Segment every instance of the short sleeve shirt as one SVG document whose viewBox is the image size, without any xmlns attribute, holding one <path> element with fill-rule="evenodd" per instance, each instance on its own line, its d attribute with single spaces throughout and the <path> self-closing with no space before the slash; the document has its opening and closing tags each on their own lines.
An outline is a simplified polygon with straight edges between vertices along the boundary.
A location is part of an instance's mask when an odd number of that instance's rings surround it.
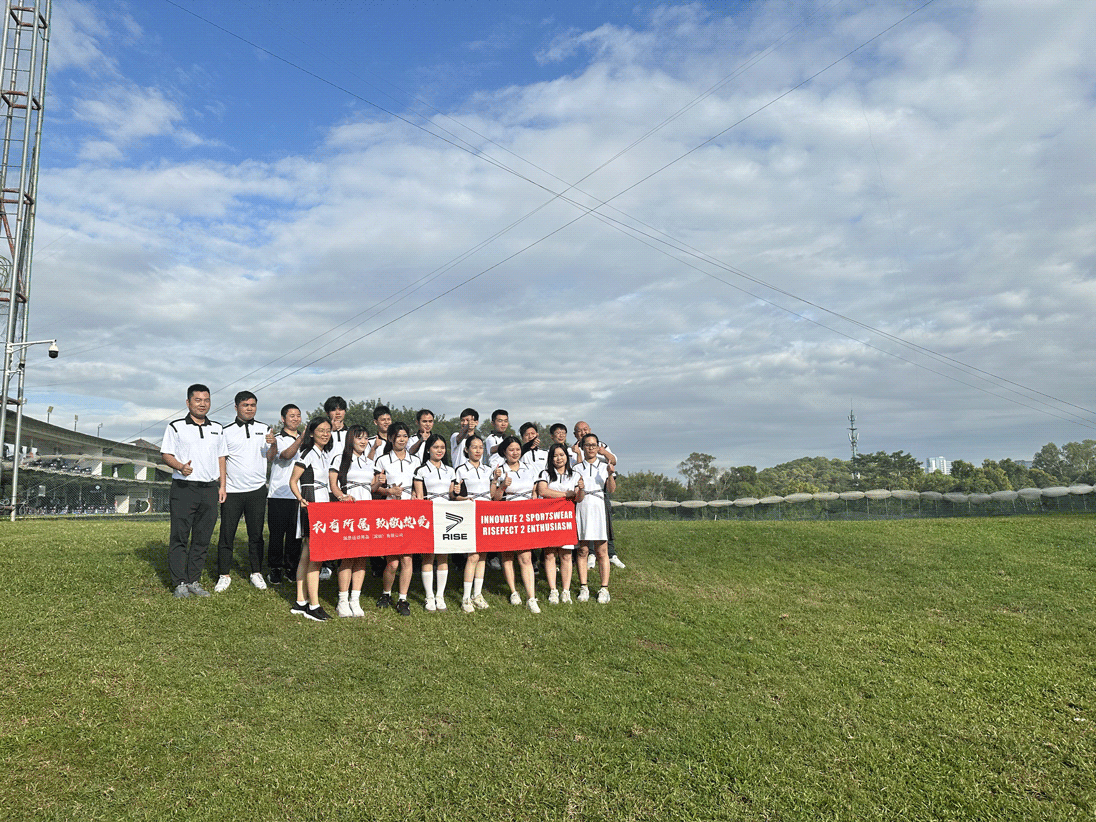
<svg viewBox="0 0 1096 822">
<path fill-rule="evenodd" d="M 268 463 L 266 456 L 271 446 L 265 440 L 270 427 L 263 423 L 253 420 L 247 423 L 237 420 L 222 427 L 228 450 L 226 466 L 226 489 L 228 493 L 243 493 L 253 491 L 266 486 Z"/>
<path fill-rule="evenodd" d="M 190 463 L 193 470 L 189 476 L 185 476 L 176 469 L 172 475 L 173 479 L 195 482 L 219 482 L 220 476 L 219 458 L 228 456 L 227 444 L 221 424 L 206 419 L 199 426 L 189 414 L 184 418 L 173 421 L 167 426 L 161 447 L 161 453 L 171 455 L 182 464 Z"/>
</svg>

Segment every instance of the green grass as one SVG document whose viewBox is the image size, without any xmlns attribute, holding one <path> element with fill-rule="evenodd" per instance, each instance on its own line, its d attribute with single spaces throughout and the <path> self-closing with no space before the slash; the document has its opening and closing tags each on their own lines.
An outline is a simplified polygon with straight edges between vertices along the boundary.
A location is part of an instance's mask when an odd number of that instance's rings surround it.
<svg viewBox="0 0 1096 822">
<path fill-rule="evenodd" d="M 490 610 L 467 616 L 455 608 L 460 583 L 450 585 L 449 613 L 426 614 L 416 576 L 411 619 L 369 610 L 366 618 L 319 625 L 288 615 L 289 588 L 259 593 L 237 577 L 229 591 L 205 600 L 174 600 L 166 580 L 166 523 L 24 522 L 0 526 L 0 577 L 10 585 L 0 627 L 4 667 L 0 721 L 0 819 L 495 820 L 1092 819 L 1096 809 L 1096 663 L 1096 571 L 1091 518 L 1061 517 L 853 523 L 620 523 L 619 544 L 629 569 L 614 573 L 611 605 L 544 606 L 539 618 L 504 602 L 499 578 L 488 576 Z M 321 588 L 330 611 L 335 588 Z"/>
</svg>

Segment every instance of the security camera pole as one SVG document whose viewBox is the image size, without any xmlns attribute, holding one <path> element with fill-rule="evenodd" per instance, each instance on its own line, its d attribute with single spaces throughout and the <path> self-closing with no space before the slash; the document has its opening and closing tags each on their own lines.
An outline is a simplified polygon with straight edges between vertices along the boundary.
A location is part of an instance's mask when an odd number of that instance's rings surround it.
<svg viewBox="0 0 1096 822">
<path fill-rule="evenodd" d="M 14 438 L 10 521 L 15 522 L 18 500 L 18 484 L 21 442 L 21 425 L 25 401 L 24 386 L 26 349 L 32 345 L 49 344 L 49 358 L 59 357 L 59 350 L 56 339 L 26 342 L 7 343 L 5 350 L 3 384 L 4 407 L 0 412 L 0 442 L 2 444 L 6 419 L 8 396 L 8 389 L 11 372 L 10 365 L 14 358 L 16 350 L 20 351 L 19 361 L 16 370 L 18 374 L 18 385 L 16 419 Z"/>
</svg>

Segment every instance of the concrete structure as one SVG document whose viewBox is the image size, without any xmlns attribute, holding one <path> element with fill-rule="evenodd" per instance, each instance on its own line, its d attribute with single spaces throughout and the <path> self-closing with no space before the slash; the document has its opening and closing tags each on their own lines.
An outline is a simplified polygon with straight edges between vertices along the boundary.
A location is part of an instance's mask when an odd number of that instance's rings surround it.
<svg viewBox="0 0 1096 822">
<path fill-rule="evenodd" d="M 940 456 L 936 457 L 930 457 L 925 460 L 925 469 L 926 473 L 931 473 L 938 471 L 945 475 L 950 475 L 951 471 L 951 462 Z"/>
<path fill-rule="evenodd" d="M 170 487 L 170 471 L 160 461 L 159 447 L 151 442 L 122 443 L 78 432 L 28 417 L 23 417 L 19 469 L 19 515 L 47 514 L 162 513 L 167 511 L 167 500 Z M 5 434 L 1 501 L 10 503 L 14 431 L 9 429 Z"/>
</svg>

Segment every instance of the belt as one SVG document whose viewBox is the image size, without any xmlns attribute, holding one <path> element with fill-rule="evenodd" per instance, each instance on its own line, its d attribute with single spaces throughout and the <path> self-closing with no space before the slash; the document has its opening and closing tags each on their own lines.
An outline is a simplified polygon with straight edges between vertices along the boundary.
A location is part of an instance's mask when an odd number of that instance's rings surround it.
<svg viewBox="0 0 1096 822">
<path fill-rule="evenodd" d="M 207 481 L 196 481 L 177 478 L 173 478 L 173 483 L 186 487 L 208 488 L 219 487 L 219 480 Z"/>
</svg>

